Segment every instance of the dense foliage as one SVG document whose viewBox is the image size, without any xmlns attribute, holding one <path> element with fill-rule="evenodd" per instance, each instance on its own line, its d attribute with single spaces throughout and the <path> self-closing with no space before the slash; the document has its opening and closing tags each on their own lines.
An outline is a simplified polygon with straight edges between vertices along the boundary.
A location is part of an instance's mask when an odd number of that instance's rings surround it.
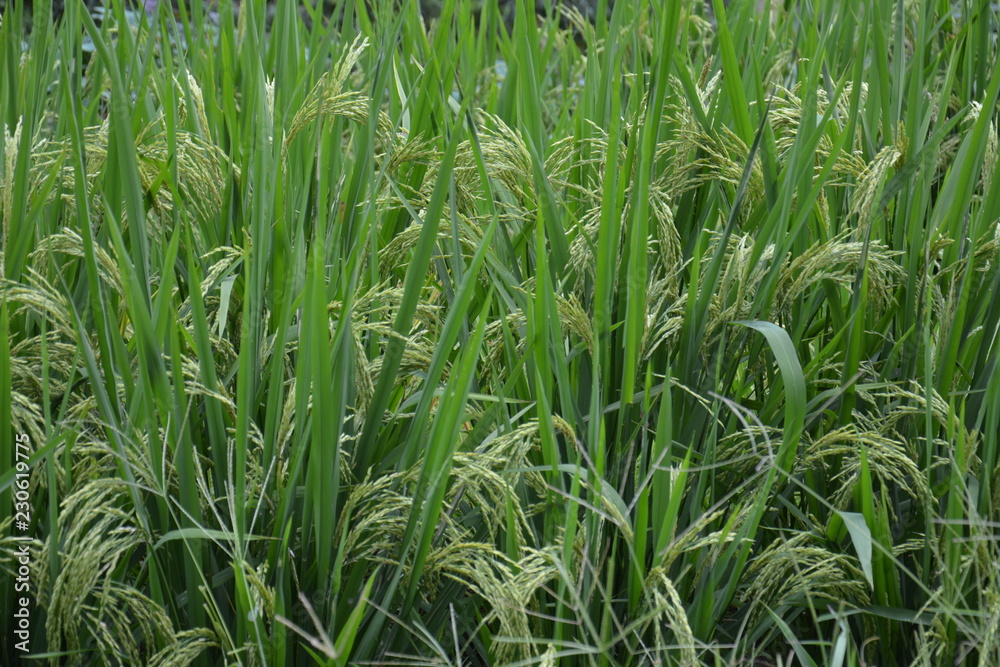
<svg viewBox="0 0 1000 667">
<path fill-rule="evenodd" d="M 439 18 L 425 23 L 417 3 L 330 2 L 327 8 L 244 0 L 239 7 L 157 3 L 148 13 L 117 2 L 92 16 L 81 2 L 67 3 L 58 25 L 39 17 L 23 36 L 21 1 L 8 5 L 0 29 L 0 461 L 0 627 L 10 628 L 21 534 L 31 536 L 32 651 L 55 664 L 184 664 L 903 665 L 1000 664 L 1000 461 L 1000 190 L 997 175 L 998 17 L 988 2 L 816 0 L 640 1 L 597 2 L 594 23 L 569 7 L 542 19 L 522 0 L 510 30 L 496 3 L 444 0 Z M 13 525 L 17 439 L 29 438 L 31 527 Z M 17 657 L 12 634 L 3 632 L 0 663 Z"/>
</svg>

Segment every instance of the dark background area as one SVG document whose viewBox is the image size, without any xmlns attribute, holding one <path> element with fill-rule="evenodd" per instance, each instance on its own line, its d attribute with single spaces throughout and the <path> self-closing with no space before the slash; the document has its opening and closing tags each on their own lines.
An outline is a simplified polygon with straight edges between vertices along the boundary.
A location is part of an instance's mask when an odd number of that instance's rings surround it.
<svg viewBox="0 0 1000 667">
<path fill-rule="evenodd" d="M 548 4 L 544 0 L 534 0 L 535 12 L 543 16 L 549 11 L 547 4 L 554 10 L 561 4 L 577 8 L 584 16 L 593 21 L 598 11 L 598 0 L 549 0 Z M 475 5 L 482 5 L 488 2 L 497 2 L 509 26 L 513 23 L 516 0 L 474 0 Z M 430 20 L 439 15 L 443 0 L 420 0 L 421 8 L 426 19 Z M 42 7 L 47 3 L 24 0 L 24 15 L 25 33 L 30 32 L 35 5 Z M 51 4 L 53 18 L 58 21 L 65 4 L 65 0 L 52 0 Z M 319 0 L 324 6 L 324 13 L 329 17 L 334 11 L 335 3 L 327 0 Z M 104 0 L 83 0 L 90 9 L 105 4 Z M 0 11 L 6 11 L 8 4 L 13 8 L 14 0 L 0 0 Z M 218 6 L 220 0 L 203 0 L 206 7 L 210 9 Z M 185 1 L 190 5 L 191 0 L 170 0 L 176 10 L 180 1 Z M 609 16 L 615 0 L 607 0 L 607 10 Z M 143 4 L 138 0 L 130 0 L 131 5 L 138 7 Z M 269 7 L 274 7 L 274 0 L 268 2 Z M 238 9 L 240 2 L 236 1 L 233 6 Z"/>
</svg>

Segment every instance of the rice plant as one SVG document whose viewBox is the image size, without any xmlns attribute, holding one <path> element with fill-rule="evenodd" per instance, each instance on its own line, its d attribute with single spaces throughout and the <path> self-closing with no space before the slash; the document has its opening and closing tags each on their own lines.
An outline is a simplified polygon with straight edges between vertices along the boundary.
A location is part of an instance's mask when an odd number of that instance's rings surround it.
<svg viewBox="0 0 1000 667">
<path fill-rule="evenodd" d="M 4 602 L 0 658 L 75 665 L 908 665 L 1000 663 L 1000 189 L 997 183 L 998 15 L 986 1 L 701 0 L 544 3 L 466 0 L 320 3 L 66 2 L 54 21 L 51 3 L 12 1 L 0 17 L 0 506 L 0 593 Z M 17 634 L 22 606 L 29 615 L 29 639 Z"/>
</svg>

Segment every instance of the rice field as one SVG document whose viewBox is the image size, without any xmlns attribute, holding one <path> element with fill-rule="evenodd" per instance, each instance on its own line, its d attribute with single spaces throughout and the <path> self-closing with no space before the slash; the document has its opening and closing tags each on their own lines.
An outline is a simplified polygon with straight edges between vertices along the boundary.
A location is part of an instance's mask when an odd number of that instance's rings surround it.
<svg viewBox="0 0 1000 667">
<path fill-rule="evenodd" d="M 1000 664 L 1000 198 L 997 137 L 1000 10 L 987 0 L 617 0 L 599 0 L 587 17 L 572 4 L 448 0 L 426 21 L 418 0 L 206 3 L 66 3 L 57 22 L 37 0 L 28 34 L 23 0 L 6 2 L 0 36 L 0 663 L 68 665 L 412 665 L 933 667 Z"/>
</svg>

